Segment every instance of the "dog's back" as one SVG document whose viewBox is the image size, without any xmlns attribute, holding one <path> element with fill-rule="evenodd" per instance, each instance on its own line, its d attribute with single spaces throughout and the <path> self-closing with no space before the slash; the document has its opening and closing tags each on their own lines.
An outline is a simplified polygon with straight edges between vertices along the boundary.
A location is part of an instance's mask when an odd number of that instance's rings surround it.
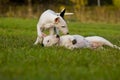
<svg viewBox="0 0 120 80">
<path fill-rule="evenodd" d="M 54 20 L 57 16 L 57 15 L 54 11 L 50 10 L 46 10 L 46 11 L 42 13 L 38 22 L 38 24 L 42 23 L 40 24 L 44 23 L 43 24 L 47 23 L 51 23 L 51 21 L 55 21 Z"/>
</svg>

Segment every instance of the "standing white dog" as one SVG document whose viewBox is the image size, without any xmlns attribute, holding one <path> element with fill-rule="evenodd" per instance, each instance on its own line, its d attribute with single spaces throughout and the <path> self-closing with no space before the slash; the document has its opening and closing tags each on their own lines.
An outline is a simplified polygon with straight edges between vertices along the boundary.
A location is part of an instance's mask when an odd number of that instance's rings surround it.
<svg viewBox="0 0 120 80">
<path fill-rule="evenodd" d="M 59 30 L 64 34 L 69 34 L 66 22 L 64 20 L 62 17 L 64 16 L 65 10 L 66 9 L 62 10 L 63 11 L 59 14 L 61 15 L 57 15 L 57 13 L 55 13 L 55 12 L 51 10 L 46 10 L 48 11 L 43 12 L 38 22 L 37 27 L 37 36 L 38 36 L 34 44 L 42 43 L 43 37 L 46 35 L 42 32 L 44 31 L 42 30 L 49 29 L 50 33 L 50 35 L 53 35 L 54 34 L 54 30 L 56 29 L 55 33 L 56 31 L 58 35 L 58 30 Z"/>
</svg>

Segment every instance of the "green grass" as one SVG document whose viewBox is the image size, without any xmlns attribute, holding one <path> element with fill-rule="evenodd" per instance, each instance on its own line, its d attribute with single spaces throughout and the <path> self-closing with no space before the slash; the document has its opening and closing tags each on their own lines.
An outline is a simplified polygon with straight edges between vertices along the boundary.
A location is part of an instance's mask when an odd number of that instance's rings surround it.
<svg viewBox="0 0 120 80">
<path fill-rule="evenodd" d="M 120 51 L 116 49 L 108 48 L 110 47 L 105 47 L 105 49 L 101 50 L 80 49 L 76 49 L 71 51 L 63 47 L 52 47 L 46 48 L 39 45 L 35 46 L 33 46 L 33 44 L 36 38 L 36 28 L 37 20 L 35 19 L 29 19 L 9 18 L 0 18 L 0 80 L 120 80 L 119 75 L 120 77 Z M 105 37 L 107 39 L 113 43 L 119 46 L 120 46 L 120 24 L 104 24 L 96 23 L 94 24 L 90 23 L 84 24 L 86 23 L 74 22 L 70 22 L 69 24 L 68 22 L 69 29 L 71 34 L 79 34 L 84 36 L 97 35 Z"/>
</svg>

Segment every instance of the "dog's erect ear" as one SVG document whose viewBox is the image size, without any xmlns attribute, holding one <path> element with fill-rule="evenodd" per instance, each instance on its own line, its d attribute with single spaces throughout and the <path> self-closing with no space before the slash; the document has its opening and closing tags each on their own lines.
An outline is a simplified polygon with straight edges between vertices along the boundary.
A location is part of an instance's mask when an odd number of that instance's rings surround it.
<svg viewBox="0 0 120 80">
<path fill-rule="evenodd" d="M 55 18 L 54 22 L 57 23 L 59 23 L 60 19 L 59 21 L 60 18 L 58 17 L 56 18 Z"/>
<path fill-rule="evenodd" d="M 64 16 L 66 9 L 64 8 L 60 13 L 60 15 L 63 19 L 64 17 Z"/>
<path fill-rule="evenodd" d="M 72 43 L 73 45 L 77 43 L 76 39 L 72 40 Z"/>
</svg>

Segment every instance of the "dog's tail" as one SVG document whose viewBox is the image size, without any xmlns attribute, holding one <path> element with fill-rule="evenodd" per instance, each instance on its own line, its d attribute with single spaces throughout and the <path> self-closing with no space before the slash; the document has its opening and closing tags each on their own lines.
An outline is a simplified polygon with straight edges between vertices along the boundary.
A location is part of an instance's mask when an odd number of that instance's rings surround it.
<svg viewBox="0 0 120 80">
<path fill-rule="evenodd" d="M 69 12 L 64 14 L 68 16 L 70 15 L 73 15 L 75 13 Z M 55 14 L 60 15 L 60 13 L 57 13 Z"/>
</svg>

